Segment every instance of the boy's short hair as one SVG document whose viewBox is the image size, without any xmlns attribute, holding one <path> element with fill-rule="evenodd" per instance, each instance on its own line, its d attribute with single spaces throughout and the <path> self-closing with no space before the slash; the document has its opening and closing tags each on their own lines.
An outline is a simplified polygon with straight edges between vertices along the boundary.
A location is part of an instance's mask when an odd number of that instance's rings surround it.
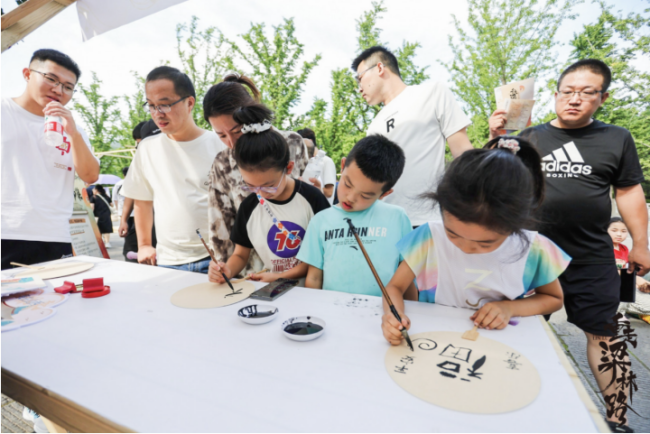
<svg viewBox="0 0 650 434">
<path fill-rule="evenodd" d="M 63 53 L 53 49 L 39 49 L 33 53 L 32 57 L 29 63 L 36 61 L 51 61 L 69 70 L 74 73 L 78 83 L 81 73 L 79 66 L 67 55 Z"/>
<path fill-rule="evenodd" d="M 140 131 L 140 135 L 142 140 L 150 136 L 156 135 L 160 133 L 161 132 L 160 128 L 156 125 L 152 118 L 148 120 L 141 126 Z"/>
<path fill-rule="evenodd" d="M 382 190 L 382 194 L 393 188 L 403 172 L 405 164 L 405 156 L 403 150 L 395 143 L 383 136 L 378 134 L 374 134 L 364 138 L 357 142 L 348 155 L 345 164 L 346 168 L 354 161 L 363 174 L 368 178 L 375 182 L 384 183 Z"/>
<path fill-rule="evenodd" d="M 557 88 L 559 91 L 562 80 L 565 76 L 576 71 L 585 69 L 595 74 L 603 76 L 603 83 L 601 91 L 605 94 L 610 86 L 612 77 L 610 68 L 602 61 L 595 59 L 584 59 L 572 64 L 563 71 L 558 80 Z"/>
<path fill-rule="evenodd" d="M 370 59 L 370 63 L 377 63 L 381 62 L 384 66 L 401 78 L 398 62 L 395 56 L 386 48 L 382 46 L 374 46 L 365 50 L 355 58 L 351 66 L 354 71 L 357 71 L 359 65 L 362 61 L 366 61 L 367 67 L 374 66 L 372 65 L 368 65 L 368 59 Z"/>
<path fill-rule="evenodd" d="M 315 133 L 312 129 L 308 128 L 304 128 L 297 131 L 297 132 L 300 136 L 304 138 L 309 139 L 313 142 L 314 146 L 318 147 L 318 145 L 316 139 Z"/>
<path fill-rule="evenodd" d="M 123 167 L 122 170 L 123 176 L 126 177 L 128 173 L 129 167 L 130 166 L 125 166 L 127 167 Z"/>
<path fill-rule="evenodd" d="M 142 135 L 141 131 L 143 126 L 147 121 L 140 121 L 134 128 L 132 134 L 133 139 L 135 140 L 142 139 Z"/>
<path fill-rule="evenodd" d="M 170 80 L 174 85 L 174 89 L 177 95 L 184 97 L 193 96 L 196 100 L 196 95 L 194 87 L 191 80 L 188 75 L 175 68 L 167 66 L 161 66 L 153 69 L 146 77 L 146 82 L 164 79 Z"/>
</svg>

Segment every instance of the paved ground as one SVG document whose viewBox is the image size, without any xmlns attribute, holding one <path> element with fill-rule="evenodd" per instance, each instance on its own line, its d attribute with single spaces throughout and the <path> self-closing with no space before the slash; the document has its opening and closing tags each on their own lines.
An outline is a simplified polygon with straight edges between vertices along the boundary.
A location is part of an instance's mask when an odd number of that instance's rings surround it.
<svg viewBox="0 0 650 434">
<path fill-rule="evenodd" d="M 640 320 L 631 319 L 631 325 L 638 335 L 637 342 L 637 348 L 627 349 L 631 356 L 632 370 L 637 376 L 638 391 L 634 393 L 631 406 L 638 413 L 644 417 L 628 412 L 628 425 L 638 432 L 650 433 L 650 325 Z M 566 321 L 566 313 L 564 309 L 552 315 L 550 324 L 562 346 L 592 399 L 604 417 L 605 413 L 604 402 L 598 388 L 587 361 L 586 352 L 586 338 L 583 332 L 575 326 Z"/>
<path fill-rule="evenodd" d="M 650 325 L 632 318 L 631 322 L 638 335 L 638 344 L 636 349 L 628 350 L 632 355 L 632 369 L 637 376 L 637 384 L 639 389 L 633 396 L 632 408 L 646 418 L 633 414 L 629 415 L 629 425 L 638 432 L 650 432 Z M 586 337 L 579 329 L 566 321 L 566 313 L 562 310 L 551 317 L 550 323 L 562 347 L 573 364 L 585 387 L 603 415 L 605 414 L 604 405 L 601 395 L 597 391 L 597 386 L 586 359 Z M 2 432 L 32 432 L 32 428 L 22 418 L 22 405 L 2 395 Z M 123 241 L 115 232 L 111 237 L 112 248 L 108 250 L 111 259 L 124 261 L 122 253 Z"/>
</svg>

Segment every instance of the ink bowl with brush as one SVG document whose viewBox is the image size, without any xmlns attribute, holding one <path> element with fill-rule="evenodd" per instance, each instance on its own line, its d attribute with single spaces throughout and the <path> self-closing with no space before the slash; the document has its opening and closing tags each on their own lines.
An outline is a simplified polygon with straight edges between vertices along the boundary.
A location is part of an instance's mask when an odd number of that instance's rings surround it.
<svg viewBox="0 0 650 434">
<path fill-rule="evenodd" d="M 255 325 L 264 324 L 274 320 L 276 318 L 279 311 L 277 307 L 269 305 L 256 305 L 250 305 L 240 309 L 239 308 L 238 315 L 241 320 L 246 323 Z"/>
<path fill-rule="evenodd" d="M 307 341 L 316 339 L 324 333 L 326 324 L 322 319 L 311 316 L 304 316 L 302 317 L 292 317 L 283 322 L 281 328 L 283 333 L 287 338 L 298 341 Z"/>
</svg>

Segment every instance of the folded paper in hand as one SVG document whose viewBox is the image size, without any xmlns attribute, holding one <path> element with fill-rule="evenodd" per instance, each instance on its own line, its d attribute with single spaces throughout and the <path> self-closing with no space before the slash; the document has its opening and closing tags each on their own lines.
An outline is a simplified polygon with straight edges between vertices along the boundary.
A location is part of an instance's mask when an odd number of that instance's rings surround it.
<svg viewBox="0 0 650 434">
<path fill-rule="evenodd" d="M 534 103 L 534 89 L 535 77 L 520 81 L 509 83 L 501 87 L 495 88 L 495 95 L 498 109 L 506 110 L 506 114 L 507 122 L 504 127 L 505 130 L 515 131 L 524 129 L 530 120 Z"/>
</svg>

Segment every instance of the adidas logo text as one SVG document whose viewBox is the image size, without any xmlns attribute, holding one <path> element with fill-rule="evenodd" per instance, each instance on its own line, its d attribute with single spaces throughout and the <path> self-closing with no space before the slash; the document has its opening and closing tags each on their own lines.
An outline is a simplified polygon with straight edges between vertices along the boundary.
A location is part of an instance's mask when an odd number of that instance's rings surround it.
<svg viewBox="0 0 650 434">
<path fill-rule="evenodd" d="M 590 175 L 592 172 L 592 166 L 584 164 L 584 160 L 573 142 L 569 142 L 562 147 L 557 149 L 550 154 L 542 158 L 542 169 L 546 174 L 547 177 L 561 178 L 578 177 L 581 175 Z"/>
</svg>

